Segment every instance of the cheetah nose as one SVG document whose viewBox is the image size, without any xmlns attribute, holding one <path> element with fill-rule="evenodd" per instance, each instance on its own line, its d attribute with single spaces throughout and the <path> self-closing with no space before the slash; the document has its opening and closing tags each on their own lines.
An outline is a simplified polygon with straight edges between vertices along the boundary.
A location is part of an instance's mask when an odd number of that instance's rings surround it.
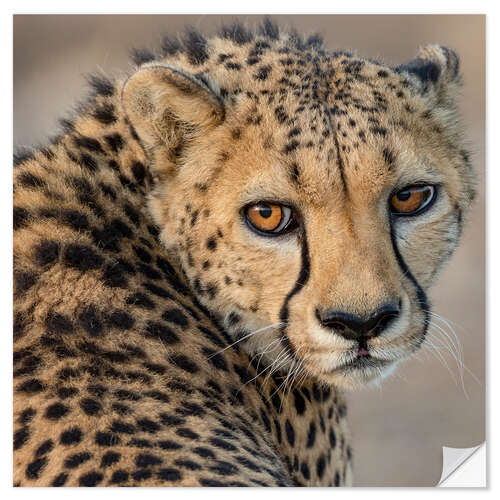
<svg viewBox="0 0 500 500">
<path fill-rule="evenodd" d="M 365 318 L 341 311 L 331 310 L 321 312 L 317 309 L 317 316 L 321 325 L 325 328 L 333 330 L 338 334 L 349 340 L 359 340 L 359 338 L 372 338 L 377 336 L 385 330 L 400 314 L 400 303 L 387 303 L 380 307 L 369 317 Z"/>
</svg>

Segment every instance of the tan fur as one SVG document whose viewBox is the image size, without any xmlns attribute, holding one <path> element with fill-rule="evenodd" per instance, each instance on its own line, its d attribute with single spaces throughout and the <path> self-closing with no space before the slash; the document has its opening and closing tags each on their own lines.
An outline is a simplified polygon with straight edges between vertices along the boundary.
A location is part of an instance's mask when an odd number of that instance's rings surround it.
<svg viewBox="0 0 500 500">
<path fill-rule="evenodd" d="M 211 481 L 237 485 L 338 485 L 351 483 L 351 454 L 340 387 L 361 386 L 417 349 L 425 337 L 425 313 L 419 301 L 457 244 L 462 220 L 473 197 L 473 176 L 462 148 L 455 106 L 458 78 L 455 54 L 434 45 L 421 50 L 418 57 L 440 73 L 437 78 L 422 79 L 409 69 L 396 70 L 349 55 L 332 55 L 313 45 L 298 47 L 289 34 L 257 36 L 243 44 L 223 37 L 205 41 L 202 61 L 193 62 L 193 48 L 142 66 L 126 80 L 98 92 L 46 157 L 41 152 L 20 164 L 15 173 L 15 337 L 15 429 L 14 482 L 23 485 L 170 485 L 207 485 Z M 392 326 L 367 344 L 375 355 L 386 362 L 385 368 L 351 372 L 335 369 L 353 357 L 353 342 L 319 325 L 316 310 L 336 309 L 364 317 L 394 297 L 401 298 L 402 314 Z M 301 229 L 280 238 L 265 238 L 250 231 L 240 215 L 245 204 L 262 200 L 273 200 L 294 206 L 301 216 Z M 441 186 L 435 206 L 420 216 L 394 222 L 393 241 L 388 217 L 388 198 L 397 189 L 422 182 Z M 63 434 L 76 426 L 81 438 L 66 445 Z M 394 244 L 423 292 L 401 267 Z M 109 465 L 100 462 L 110 451 L 120 458 Z M 47 439 L 53 444 L 48 451 L 36 451 Z M 210 457 L 197 454 L 197 447 L 208 448 Z M 157 240 L 150 219 L 151 214 L 160 233 Z"/>
</svg>

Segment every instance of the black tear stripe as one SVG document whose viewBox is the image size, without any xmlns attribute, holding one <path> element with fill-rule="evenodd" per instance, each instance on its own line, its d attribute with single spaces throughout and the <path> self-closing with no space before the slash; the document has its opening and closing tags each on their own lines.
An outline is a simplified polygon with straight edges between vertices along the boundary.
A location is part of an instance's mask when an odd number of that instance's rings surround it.
<svg viewBox="0 0 500 500">
<path fill-rule="evenodd" d="M 429 321 L 429 304 L 427 296 L 425 292 L 420 285 L 409 269 L 398 248 L 393 224 L 391 222 L 390 227 L 390 233 L 393 250 L 399 265 L 404 275 L 413 283 L 417 290 L 417 296 L 418 304 L 425 317 L 425 325 L 422 333 L 424 338 L 427 333 Z"/>
<path fill-rule="evenodd" d="M 286 333 L 289 311 L 288 305 L 293 296 L 299 292 L 304 287 L 308 281 L 310 276 L 310 261 L 307 238 L 305 231 L 305 229 L 303 229 L 301 256 L 301 269 L 297 280 L 292 290 L 287 295 L 280 311 L 280 321 L 286 324 L 281 327 L 281 334 L 285 348 L 291 356 L 293 360 L 295 357 L 293 347 Z"/>
</svg>

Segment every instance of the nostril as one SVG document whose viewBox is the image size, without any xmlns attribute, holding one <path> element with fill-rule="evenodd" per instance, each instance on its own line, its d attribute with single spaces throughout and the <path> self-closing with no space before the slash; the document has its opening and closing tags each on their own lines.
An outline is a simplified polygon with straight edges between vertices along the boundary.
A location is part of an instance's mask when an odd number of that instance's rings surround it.
<svg viewBox="0 0 500 500">
<path fill-rule="evenodd" d="M 387 304 L 378 309 L 377 311 L 368 322 L 370 324 L 367 332 L 367 336 L 374 337 L 378 335 L 388 328 L 389 324 L 393 322 L 399 315 L 400 311 L 400 301 L 399 304 Z"/>
</svg>

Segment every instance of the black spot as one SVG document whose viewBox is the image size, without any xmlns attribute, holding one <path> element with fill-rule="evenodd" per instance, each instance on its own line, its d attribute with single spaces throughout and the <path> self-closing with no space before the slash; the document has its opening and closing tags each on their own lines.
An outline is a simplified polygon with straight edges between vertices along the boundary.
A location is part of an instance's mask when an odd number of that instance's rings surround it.
<svg viewBox="0 0 500 500">
<path fill-rule="evenodd" d="M 193 452 L 203 458 L 215 458 L 215 453 L 214 455 L 213 451 L 208 448 L 202 447 L 197 447 L 193 449 Z"/>
<path fill-rule="evenodd" d="M 17 182 L 24 187 L 31 188 L 42 188 L 46 186 L 46 182 L 30 172 L 24 172 L 17 177 Z"/>
<path fill-rule="evenodd" d="M 136 458 L 135 462 L 137 467 L 141 468 L 145 468 L 145 467 L 157 465 L 162 463 L 163 461 L 161 458 L 154 455 L 148 454 L 141 454 L 136 457 Z"/>
<path fill-rule="evenodd" d="M 129 477 L 129 473 L 127 471 L 123 470 L 115 470 L 110 480 L 111 485 L 112 484 L 119 484 L 123 483 L 127 481 Z"/>
<path fill-rule="evenodd" d="M 125 311 L 119 310 L 114 310 L 108 318 L 108 321 L 111 326 L 124 330 L 131 329 L 134 325 L 135 321 L 133 317 Z"/>
<path fill-rule="evenodd" d="M 205 356 L 207 360 L 217 368 L 225 371 L 229 371 L 228 370 L 227 364 L 223 356 L 219 353 L 211 349 L 203 347 L 202 351 Z"/>
<path fill-rule="evenodd" d="M 285 154 L 289 154 L 295 150 L 296 150 L 299 145 L 299 142 L 295 140 L 293 140 L 284 146 L 283 151 Z"/>
<path fill-rule="evenodd" d="M 146 326 L 145 334 L 149 337 L 158 338 L 163 342 L 169 345 L 179 342 L 179 338 L 172 329 L 165 325 L 161 323 L 157 322 L 149 321 Z"/>
<path fill-rule="evenodd" d="M 30 435 L 29 429 L 27 427 L 23 427 L 14 433 L 14 442 L 13 446 L 14 450 L 16 450 L 22 447 L 27 441 Z"/>
<path fill-rule="evenodd" d="M 128 434 L 133 434 L 137 431 L 136 430 L 135 426 L 131 424 L 117 420 L 115 420 L 112 424 L 110 428 L 112 432 Z"/>
<path fill-rule="evenodd" d="M 39 243 L 34 249 L 34 255 L 36 264 L 40 267 L 46 266 L 50 264 L 54 264 L 57 259 L 58 259 L 59 255 L 60 248 L 58 243 L 54 241 L 50 240 L 44 240 Z"/>
<path fill-rule="evenodd" d="M 99 268 L 103 263 L 103 258 L 90 247 L 85 245 L 75 244 L 70 244 L 65 248 L 63 255 L 63 262 L 69 267 L 75 268 L 82 271 L 86 271 Z"/>
<path fill-rule="evenodd" d="M 25 162 L 34 158 L 35 152 L 32 150 L 27 148 L 23 148 L 14 152 L 13 159 L 14 163 L 14 167 L 20 165 Z"/>
<path fill-rule="evenodd" d="M 29 212 L 25 209 L 21 207 L 14 207 L 13 212 L 13 225 L 14 229 L 19 229 L 25 226 L 30 216 Z"/>
<path fill-rule="evenodd" d="M 127 288 L 128 284 L 128 280 L 124 274 L 126 271 L 125 267 L 122 263 L 118 262 L 114 262 L 107 265 L 102 272 L 102 279 L 105 285 L 112 288 Z"/>
<path fill-rule="evenodd" d="M 209 469 L 217 474 L 225 476 L 229 475 L 233 475 L 237 473 L 239 470 L 236 466 L 228 462 L 219 460 L 214 462 L 214 464 L 209 467 Z"/>
<path fill-rule="evenodd" d="M 184 402 L 182 406 L 176 409 L 176 413 L 182 416 L 182 417 L 193 416 L 201 416 L 205 414 L 205 410 L 200 406 L 196 403 Z"/>
<path fill-rule="evenodd" d="M 161 449 L 170 450 L 177 450 L 182 448 L 182 445 L 179 444 L 170 440 L 163 440 L 165 441 L 160 441 L 159 440 L 158 445 Z"/>
<path fill-rule="evenodd" d="M 53 479 L 52 484 L 53 487 L 60 487 L 64 486 L 68 478 L 68 474 L 66 473 L 60 473 Z"/>
<path fill-rule="evenodd" d="M 220 37 L 230 40 L 234 41 L 236 44 L 241 45 L 248 43 L 253 40 L 252 34 L 240 23 L 236 22 L 228 26 L 222 26 L 218 33 Z"/>
<path fill-rule="evenodd" d="M 44 469 L 47 464 L 48 461 L 46 457 L 42 457 L 42 458 L 37 459 L 32 462 L 27 466 L 26 471 L 26 477 L 29 479 L 38 479 L 40 472 Z"/>
<path fill-rule="evenodd" d="M 97 401 L 93 399 L 89 398 L 85 398 L 80 401 L 80 406 L 85 413 L 90 416 L 96 415 L 101 409 L 101 404 Z"/>
<path fill-rule="evenodd" d="M 271 39 L 272 40 L 277 40 L 279 37 L 279 29 L 278 25 L 274 23 L 267 17 L 259 27 L 258 31 L 261 35 Z"/>
<path fill-rule="evenodd" d="M 162 276 L 157 270 L 150 266 L 146 264 L 142 263 L 138 263 L 137 266 L 138 271 L 140 272 L 149 279 L 155 280 L 159 280 L 163 277 Z"/>
<path fill-rule="evenodd" d="M 84 136 L 74 137 L 74 142 L 77 147 L 86 149 L 92 152 L 99 153 L 104 153 L 101 144 L 96 139 Z"/>
<path fill-rule="evenodd" d="M 322 395 L 320 390 L 317 384 L 315 383 L 314 383 L 312 388 L 313 394 L 314 399 L 318 402 L 321 402 L 321 397 Z"/>
<path fill-rule="evenodd" d="M 66 399 L 73 396 L 78 393 L 78 389 L 71 387 L 62 387 L 58 389 L 58 396 L 62 399 Z"/>
<path fill-rule="evenodd" d="M 183 437 L 194 440 L 199 439 L 200 436 L 195 432 L 187 428 L 181 428 L 177 429 L 176 434 L 181 437 Z"/>
<path fill-rule="evenodd" d="M 86 215 L 76 210 L 61 210 L 61 221 L 68 225 L 76 230 L 84 230 L 88 229 L 89 225 L 88 219 Z"/>
<path fill-rule="evenodd" d="M 217 246 L 217 242 L 215 237 L 211 237 L 207 239 L 206 244 L 207 249 L 213 251 L 215 250 Z"/>
<path fill-rule="evenodd" d="M 89 154 L 83 153 L 80 157 L 80 158 L 79 162 L 81 166 L 85 168 L 91 172 L 95 172 L 98 168 L 98 165 L 95 159 L 91 156 Z"/>
<path fill-rule="evenodd" d="M 133 48 L 131 51 L 131 57 L 134 63 L 139 66 L 145 63 L 153 61 L 155 59 L 155 55 L 148 49 L 141 49 Z"/>
<path fill-rule="evenodd" d="M 119 444 L 120 444 L 120 438 L 115 434 L 104 432 L 97 432 L 95 438 L 95 442 L 100 446 L 115 446 Z"/>
<path fill-rule="evenodd" d="M 61 403 L 54 403 L 47 408 L 45 412 L 45 417 L 51 420 L 58 420 L 66 415 L 69 411 L 69 407 L 66 406 Z"/>
<path fill-rule="evenodd" d="M 161 50 L 163 55 L 166 56 L 170 56 L 176 54 L 181 48 L 181 46 L 178 40 L 169 38 L 166 34 L 162 39 L 161 46 Z"/>
<path fill-rule="evenodd" d="M 131 168 L 134 177 L 138 183 L 138 184 L 142 185 L 144 184 L 144 180 L 146 176 L 146 169 L 144 165 L 142 163 L 138 162 L 134 162 Z"/>
<path fill-rule="evenodd" d="M 200 478 L 199 481 L 202 486 L 211 487 L 222 487 L 229 486 L 224 482 L 222 482 L 214 479 Z"/>
<path fill-rule="evenodd" d="M 271 71 L 271 66 L 266 65 L 260 67 L 255 75 L 255 78 L 259 80 L 263 81 L 267 79 L 269 74 Z"/>
<path fill-rule="evenodd" d="M 140 395 L 134 392 L 122 389 L 120 390 L 115 391 L 115 395 L 116 395 L 118 399 L 123 400 L 138 401 L 142 398 L 141 397 Z"/>
<path fill-rule="evenodd" d="M 198 65 L 204 63 L 208 58 L 207 42 L 205 38 L 198 32 L 191 28 L 188 28 L 185 36 L 183 42 L 185 48 L 187 52 L 189 62 L 194 65 Z"/>
<path fill-rule="evenodd" d="M 312 421 L 310 424 L 307 437 L 307 442 L 306 447 L 311 449 L 314 445 L 316 436 L 316 424 Z"/>
<path fill-rule="evenodd" d="M 144 469 L 139 469 L 132 474 L 133 479 L 136 481 L 142 481 L 148 479 L 152 476 L 152 472 L 150 470 Z"/>
<path fill-rule="evenodd" d="M 270 399 L 277 413 L 280 414 L 282 413 L 282 403 L 277 390 L 271 389 L 273 392 Z"/>
<path fill-rule="evenodd" d="M 160 425 L 149 419 L 145 418 L 143 419 L 137 420 L 137 423 L 141 431 L 151 433 L 156 433 L 159 429 L 160 431 Z"/>
<path fill-rule="evenodd" d="M 181 474 L 178 470 L 171 468 L 163 468 L 158 471 L 157 475 L 159 479 L 167 481 L 177 481 L 181 479 Z"/>
<path fill-rule="evenodd" d="M 329 433 L 329 438 L 330 444 L 332 449 L 334 449 L 336 445 L 336 436 L 334 431 L 331 427 Z"/>
<path fill-rule="evenodd" d="M 142 308 L 146 309 L 151 310 L 155 308 L 155 304 L 144 294 L 138 292 L 127 297 L 126 302 L 127 305 L 135 305 Z"/>
<path fill-rule="evenodd" d="M 216 438 L 214 437 L 209 440 L 212 445 L 218 448 L 228 451 L 236 451 L 237 449 L 235 446 L 226 440 L 220 438 Z"/>
<path fill-rule="evenodd" d="M 86 452 L 81 452 L 83 453 L 78 453 L 67 457 L 64 463 L 64 466 L 71 469 L 75 468 L 89 460 L 92 456 L 90 453 Z"/>
<path fill-rule="evenodd" d="M 17 387 L 17 391 L 20 392 L 32 393 L 36 393 L 40 392 L 44 390 L 44 385 L 37 379 L 29 379 Z"/>
<path fill-rule="evenodd" d="M 113 152 L 117 152 L 123 148 L 124 144 L 124 143 L 123 139 L 121 135 L 117 133 L 116 133 L 104 136 L 104 138 L 110 148 Z"/>
<path fill-rule="evenodd" d="M 64 315 L 59 313 L 49 312 L 46 319 L 45 323 L 47 328 L 50 332 L 62 334 L 70 333 L 73 331 L 73 327 L 72 323 L 70 319 Z"/>
<path fill-rule="evenodd" d="M 109 125 L 117 121 L 117 118 L 114 111 L 114 105 L 106 103 L 97 107 L 94 111 L 93 115 L 97 120 L 106 125 Z"/>
<path fill-rule="evenodd" d="M 87 79 L 92 88 L 94 89 L 97 94 L 108 97 L 112 96 L 114 93 L 114 88 L 113 84 L 107 77 L 100 75 L 90 75 Z"/>
<path fill-rule="evenodd" d="M 190 460 L 181 460 L 177 459 L 179 460 L 175 460 L 174 465 L 185 468 L 189 470 L 200 470 L 202 467 L 197 463 Z"/>
<path fill-rule="evenodd" d="M 288 419 L 287 419 L 285 423 L 285 431 L 288 443 L 293 447 L 295 442 L 295 434 L 294 429 L 292 425 Z"/>
<path fill-rule="evenodd" d="M 36 412 L 33 408 L 29 408 L 27 409 L 22 411 L 19 417 L 19 423 L 23 425 L 25 425 L 29 423 L 33 418 L 36 414 Z"/>
<path fill-rule="evenodd" d="M 82 434 L 81 430 L 77 427 L 73 427 L 61 433 L 60 438 L 60 443 L 64 445 L 71 445 L 76 444 L 80 442 L 82 438 Z"/>
<path fill-rule="evenodd" d="M 190 373 L 195 373 L 199 370 L 198 366 L 187 357 L 182 354 L 173 354 L 169 359 L 170 362 L 176 366 Z"/>
<path fill-rule="evenodd" d="M 128 203 L 124 205 L 124 209 L 125 213 L 130 220 L 137 226 L 139 226 L 140 222 L 140 216 L 138 211 L 129 204 Z"/>
<path fill-rule="evenodd" d="M 79 322 L 86 332 L 95 337 L 100 335 L 102 332 L 103 326 L 101 321 L 98 316 L 97 310 L 94 305 L 89 305 L 81 312 L 78 318 Z"/>
<path fill-rule="evenodd" d="M 305 400 L 297 389 L 294 389 L 293 393 L 294 395 L 294 402 L 296 410 L 298 415 L 302 415 L 305 411 Z"/>
<path fill-rule="evenodd" d="M 15 272 L 14 275 L 16 294 L 21 294 L 26 292 L 37 282 L 38 278 L 37 274 L 30 272 Z"/>
<path fill-rule="evenodd" d="M 142 261 L 145 263 L 149 263 L 153 260 L 152 259 L 151 255 L 144 249 L 142 247 L 134 246 L 133 248 L 135 253 L 140 259 Z"/>
<path fill-rule="evenodd" d="M 382 127 L 371 127 L 370 129 L 374 134 L 379 135 L 385 137 L 387 133 L 387 129 L 386 129 Z"/>
<path fill-rule="evenodd" d="M 390 150 L 386 148 L 384 148 L 383 152 L 383 156 L 385 161 L 388 165 L 390 171 L 394 166 L 395 160 L 395 156 L 393 152 Z"/>
<path fill-rule="evenodd" d="M 322 479 L 325 469 L 326 462 L 325 464 L 325 459 L 323 455 L 321 455 L 318 459 L 316 464 L 316 468 L 317 476 L 320 478 L 318 479 Z"/>
<path fill-rule="evenodd" d="M 89 472 L 79 478 L 79 485 L 85 487 L 94 487 L 98 485 L 102 480 L 104 476 L 100 473 L 96 472 Z"/>
</svg>

